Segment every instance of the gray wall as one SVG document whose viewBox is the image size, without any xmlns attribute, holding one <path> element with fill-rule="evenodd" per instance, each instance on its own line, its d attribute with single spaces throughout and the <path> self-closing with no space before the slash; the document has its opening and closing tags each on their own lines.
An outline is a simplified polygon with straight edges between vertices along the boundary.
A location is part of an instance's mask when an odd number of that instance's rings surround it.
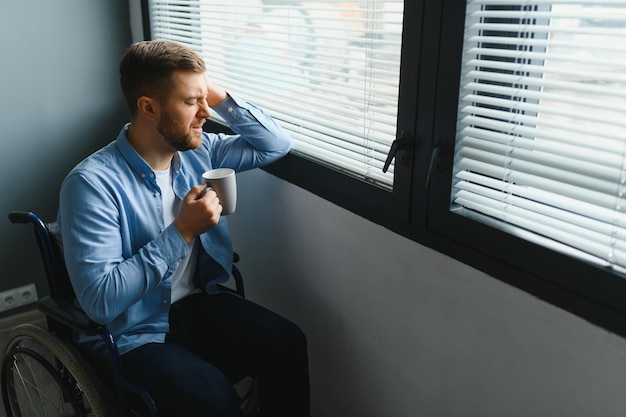
<svg viewBox="0 0 626 417">
<path fill-rule="evenodd" d="M 30 228 L 11 224 L 6 218 L 10 210 L 31 210 L 48 219 L 55 218 L 60 184 L 68 170 L 87 154 L 113 139 L 128 116 L 118 85 L 117 64 L 131 40 L 127 0 L 3 0 L 0 9 L 0 187 L 0 263 L 4 271 L 0 284 L 0 291 L 33 282 L 40 293 L 46 292 L 40 262 L 34 257 L 36 249 Z"/>
<path fill-rule="evenodd" d="M 259 170 L 238 175 L 239 198 L 237 211 L 230 219 L 235 248 L 242 254 L 241 268 L 246 278 L 248 297 L 284 314 L 303 328 L 309 339 L 314 417 L 459 417 L 626 416 L 626 341 L 559 309 L 436 252 L 423 247 Z"/>
<path fill-rule="evenodd" d="M 626 341 L 466 266 L 405 239 L 264 172 L 256 171 L 239 175 L 239 208 L 230 219 L 236 248 L 240 252 L 250 298 L 280 312 L 300 324 L 309 337 L 314 417 L 455 417 L 626 416 Z M 81 158 L 111 140 L 127 117 L 117 83 L 117 64 L 130 39 L 126 0 L 3 0 L 0 10 L 0 110 L 1 182 L 0 217 L 12 209 L 33 209 L 48 218 L 55 216 L 58 186 L 66 172 Z M 40 266 L 25 254 L 34 249 L 29 231 L 0 220 L 0 254 L 4 271 L 0 290 L 40 279 Z"/>
</svg>

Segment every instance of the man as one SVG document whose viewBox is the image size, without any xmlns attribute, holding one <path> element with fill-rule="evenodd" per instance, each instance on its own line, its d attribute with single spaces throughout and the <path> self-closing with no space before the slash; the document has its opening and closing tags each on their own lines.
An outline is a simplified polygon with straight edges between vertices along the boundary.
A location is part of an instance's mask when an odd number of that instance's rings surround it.
<svg viewBox="0 0 626 417">
<path fill-rule="evenodd" d="M 292 140 L 260 109 L 231 95 L 207 79 L 204 61 L 193 50 L 171 41 L 149 41 L 132 44 L 120 63 L 121 86 L 130 109 L 131 122 L 123 127 L 116 140 L 82 161 L 68 174 L 61 187 L 58 221 L 63 236 L 66 262 L 79 305 L 94 321 L 107 325 L 118 343 L 125 377 L 146 389 L 155 400 L 160 416 L 241 416 L 239 401 L 231 383 L 247 375 L 259 377 L 262 416 L 309 416 L 309 384 L 305 336 L 295 324 L 247 300 L 219 290 L 218 284 L 228 279 L 232 265 L 232 248 L 226 220 L 220 216 L 222 207 L 214 190 L 203 193 L 201 174 L 210 168 L 227 167 L 241 171 L 265 165 L 286 155 Z M 202 127 L 212 109 L 222 115 L 236 135 L 204 133 Z M 100 340 L 80 335 L 78 342 L 95 351 L 102 347 Z"/>
</svg>

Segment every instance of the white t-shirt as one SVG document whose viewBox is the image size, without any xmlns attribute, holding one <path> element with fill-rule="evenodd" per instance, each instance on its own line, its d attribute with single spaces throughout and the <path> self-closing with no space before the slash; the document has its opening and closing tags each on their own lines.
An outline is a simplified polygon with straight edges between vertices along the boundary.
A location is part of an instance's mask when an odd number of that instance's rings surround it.
<svg viewBox="0 0 626 417">
<path fill-rule="evenodd" d="M 194 237 L 189 244 L 190 251 L 187 256 L 183 258 L 171 277 L 172 281 L 171 303 L 174 303 L 192 293 L 201 291 L 193 286 L 192 279 L 195 270 L 198 251 L 198 239 Z M 161 190 L 163 209 L 163 217 L 164 225 L 167 226 L 173 222 L 180 208 L 181 202 L 175 195 L 173 191 L 173 179 L 171 170 L 169 167 L 167 170 L 155 171 L 156 180 Z"/>
</svg>

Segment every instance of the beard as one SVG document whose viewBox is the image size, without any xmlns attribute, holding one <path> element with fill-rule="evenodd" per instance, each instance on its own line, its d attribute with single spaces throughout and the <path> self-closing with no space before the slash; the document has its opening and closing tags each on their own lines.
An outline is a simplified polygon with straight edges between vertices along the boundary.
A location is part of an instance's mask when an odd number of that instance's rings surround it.
<svg viewBox="0 0 626 417">
<path fill-rule="evenodd" d="M 195 149 L 199 146 L 199 141 L 194 140 L 194 134 L 188 126 L 184 126 L 176 121 L 166 112 L 164 112 L 158 125 L 157 130 L 163 137 L 166 143 L 178 151 L 185 151 Z"/>
</svg>

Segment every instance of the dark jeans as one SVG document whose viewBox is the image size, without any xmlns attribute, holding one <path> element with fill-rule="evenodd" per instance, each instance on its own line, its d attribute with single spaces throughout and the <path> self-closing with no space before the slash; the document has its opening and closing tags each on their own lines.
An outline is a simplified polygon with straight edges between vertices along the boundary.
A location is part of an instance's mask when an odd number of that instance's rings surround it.
<svg viewBox="0 0 626 417">
<path fill-rule="evenodd" d="M 192 295 L 172 305 L 170 311 L 170 330 L 164 343 L 147 344 L 122 355 L 123 372 L 126 378 L 145 388 L 155 400 L 160 417 L 175 416 L 208 416 L 225 417 L 241 415 L 239 400 L 232 384 L 245 376 L 258 377 L 262 416 L 309 417 L 310 402 L 309 395 L 308 361 L 305 336 L 295 324 L 256 304 L 231 294 L 208 295 L 204 293 Z"/>
</svg>

